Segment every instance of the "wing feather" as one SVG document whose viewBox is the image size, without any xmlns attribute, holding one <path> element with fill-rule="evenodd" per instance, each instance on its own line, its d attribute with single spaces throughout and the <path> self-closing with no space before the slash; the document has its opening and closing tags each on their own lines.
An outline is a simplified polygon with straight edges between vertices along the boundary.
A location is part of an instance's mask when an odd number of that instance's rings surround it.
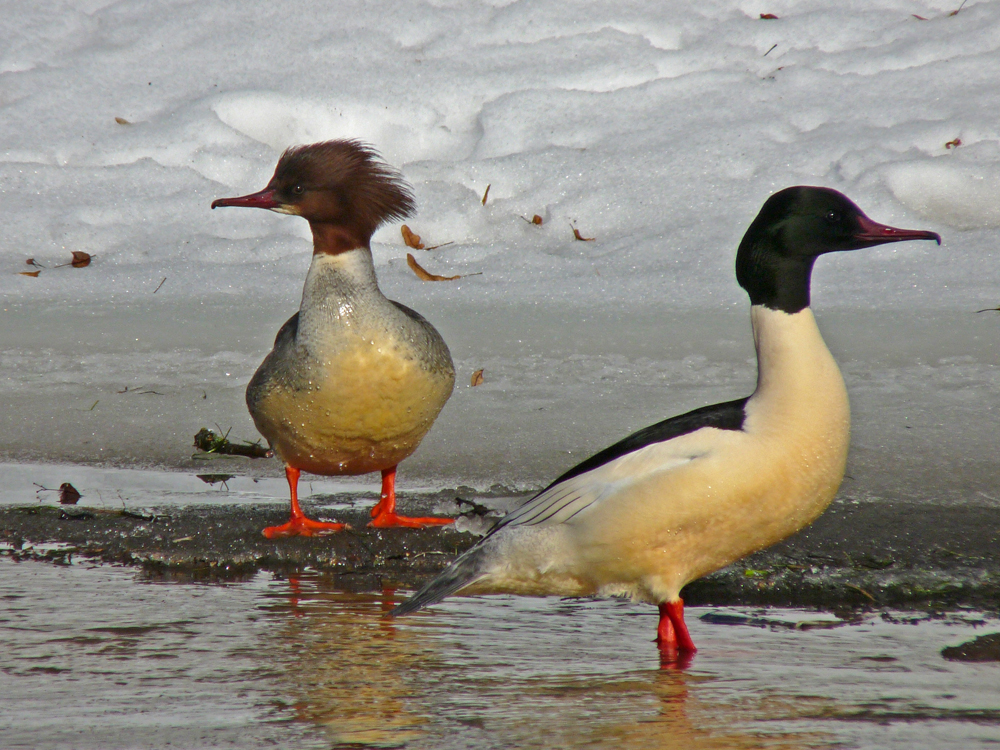
<svg viewBox="0 0 1000 750">
<path fill-rule="evenodd" d="M 576 475 L 550 486 L 500 521 L 490 533 L 512 526 L 544 526 L 565 523 L 590 508 L 654 473 L 669 471 L 686 464 L 704 454 L 705 450 L 692 450 L 692 446 L 669 442 L 650 445 L 606 463 L 590 471 Z"/>
</svg>

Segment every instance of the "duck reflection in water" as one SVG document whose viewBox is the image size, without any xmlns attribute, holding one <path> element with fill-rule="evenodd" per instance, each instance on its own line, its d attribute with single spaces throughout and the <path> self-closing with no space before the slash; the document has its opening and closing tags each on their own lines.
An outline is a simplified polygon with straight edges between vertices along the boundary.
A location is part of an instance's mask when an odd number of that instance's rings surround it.
<svg viewBox="0 0 1000 750">
<path fill-rule="evenodd" d="M 348 592 L 332 588 L 320 579 L 290 575 L 283 595 L 289 604 L 275 613 L 284 620 L 278 636 L 284 674 L 293 694 L 292 704 L 297 719 L 322 727 L 337 747 L 396 747 L 405 745 L 424 736 L 421 728 L 429 720 L 407 707 L 412 690 L 406 680 L 411 671 L 420 669 L 426 649 L 413 632 L 400 632 L 393 622 L 381 616 L 395 605 L 394 589 L 385 587 L 382 594 Z"/>
<path fill-rule="evenodd" d="M 742 749 L 825 747 L 830 740 L 818 734 L 787 733 L 787 725 L 764 734 L 751 725 L 815 714 L 817 706 L 803 699 L 729 686 L 711 676 L 680 670 L 681 660 L 665 656 L 663 666 L 645 656 L 618 658 L 598 653 L 590 663 L 580 664 L 578 651 L 568 653 L 582 613 L 591 621 L 609 622 L 590 602 L 567 602 L 545 615 L 543 603 L 522 610 L 514 605 L 491 634 L 481 631 L 483 602 L 468 600 L 451 612 L 401 621 L 379 617 L 397 601 L 393 588 L 384 588 L 381 594 L 343 591 L 333 579 L 303 575 L 279 584 L 283 603 L 273 611 L 283 624 L 274 630 L 283 678 L 290 690 L 297 720 L 319 726 L 336 747 L 398 747 L 446 750 L 452 748 L 549 747 L 628 748 Z M 615 648 L 628 648 L 620 639 Z"/>
</svg>

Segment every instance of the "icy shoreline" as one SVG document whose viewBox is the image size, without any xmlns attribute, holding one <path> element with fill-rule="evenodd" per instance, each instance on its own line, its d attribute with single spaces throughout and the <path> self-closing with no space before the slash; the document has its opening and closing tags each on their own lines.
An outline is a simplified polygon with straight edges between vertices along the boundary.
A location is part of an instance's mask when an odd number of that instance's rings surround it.
<svg viewBox="0 0 1000 750">
<path fill-rule="evenodd" d="M 449 341 L 460 373 L 455 394 L 416 454 L 401 465 L 401 485 L 433 489 L 467 485 L 485 489 L 497 483 L 526 491 L 543 485 L 572 465 L 641 427 L 696 407 L 749 394 L 755 385 L 755 363 L 745 305 L 685 312 L 661 308 L 580 310 L 551 306 L 438 304 L 423 306 Z M 254 304 L 232 303 L 139 306 L 65 318 L 62 312 L 34 306 L 6 312 L 4 362 L 12 364 L 0 386 L 0 461 L 215 472 L 194 459 L 193 435 L 202 427 L 228 429 L 233 440 L 258 440 L 243 401 L 243 389 L 288 311 Z M 825 309 L 816 304 L 818 321 L 845 375 L 852 404 L 852 453 L 843 491 L 865 499 L 876 497 L 937 503 L 996 502 L 995 393 L 1000 392 L 1000 322 L 989 314 L 916 310 L 898 312 Z M 230 459 L 220 471 L 254 478 L 281 477 L 277 460 Z M 373 478 L 347 478 L 332 483 L 376 486 Z M 485 384 L 472 389 L 468 378 L 485 367 Z"/>
</svg>

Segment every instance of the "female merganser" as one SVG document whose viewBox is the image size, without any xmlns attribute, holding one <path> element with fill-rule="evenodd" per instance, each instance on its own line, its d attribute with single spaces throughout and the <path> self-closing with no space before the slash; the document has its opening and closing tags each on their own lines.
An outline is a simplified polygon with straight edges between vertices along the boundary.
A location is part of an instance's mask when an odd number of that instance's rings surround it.
<svg viewBox="0 0 1000 750">
<path fill-rule="evenodd" d="M 410 215 L 415 208 L 411 190 L 396 171 L 381 161 L 373 149 L 355 141 L 332 141 L 286 149 L 264 190 L 242 197 L 215 200 L 211 205 L 255 207 L 301 216 L 310 222 L 314 244 L 313 259 L 306 278 L 300 310 L 280 328 L 272 350 L 251 379 L 246 392 L 247 405 L 257 428 L 284 462 L 291 495 L 291 521 L 262 531 L 267 538 L 337 531 L 346 525 L 313 521 L 303 515 L 296 495 L 301 470 L 323 475 L 353 475 L 382 471 L 382 500 L 373 508 L 371 525 L 419 527 L 453 522 L 445 518 L 410 518 L 395 514 L 395 475 L 397 463 L 412 454 L 453 392 L 454 369 L 450 353 L 438 331 L 418 313 L 384 296 L 377 284 L 369 240 L 380 224 Z"/>
<path fill-rule="evenodd" d="M 757 388 L 750 397 L 698 409 L 645 428 L 577 465 L 496 525 L 485 538 L 393 612 L 405 615 L 461 590 L 470 593 L 502 592 L 535 595 L 626 595 L 659 605 L 658 643 L 663 651 L 692 653 L 696 650 L 684 622 L 681 589 L 689 582 L 789 536 L 814 520 L 831 502 L 843 478 L 849 442 L 849 404 L 843 378 L 821 336 L 809 306 L 811 268 L 818 255 L 906 240 L 941 240 L 934 232 L 901 230 L 875 223 L 844 195 L 823 187 L 792 187 L 771 195 L 743 238 L 736 259 L 737 282 L 750 294 L 752 326 L 758 361 Z"/>
</svg>

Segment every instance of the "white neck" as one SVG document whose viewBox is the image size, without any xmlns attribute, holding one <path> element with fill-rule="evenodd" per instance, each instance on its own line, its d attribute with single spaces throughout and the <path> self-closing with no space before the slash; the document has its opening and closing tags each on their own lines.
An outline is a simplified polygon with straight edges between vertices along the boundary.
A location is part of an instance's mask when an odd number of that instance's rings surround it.
<svg viewBox="0 0 1000 750">
<path fill-rule="evenodd" d="M 758 377 L 757 388 L 747 405 L 748 429 L 753 430 L 770 425 L 782 429 L 790 422 L 814 419 L 846 428 L 849 423 L 849 408 L 844 381 L 835 360 L 823 340 L 810 307 L 792 314 L 757 305 L 751 307 L 751 319 L 758 362 Z"/>
<path fill-rule="evenodd" d="M 314 254 L 305 282 L 299 314 L 299 342 L 308 344 L 315 335 L 322 335 L 325 339 L 332 331 L 363 327 L 366 320 L 371 320 L 375 312 L 383 307 L 391 305 L 378 288 L 371 252 L 366 248 L 358 248 L 333 255 L 324 253 Z"/>
</svg>

